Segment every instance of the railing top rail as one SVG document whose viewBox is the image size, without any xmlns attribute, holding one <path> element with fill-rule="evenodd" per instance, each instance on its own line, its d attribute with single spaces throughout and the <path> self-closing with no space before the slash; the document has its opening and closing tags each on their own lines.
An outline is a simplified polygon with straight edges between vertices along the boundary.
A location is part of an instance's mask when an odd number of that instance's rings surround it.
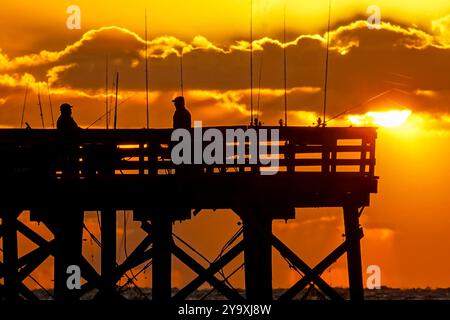
<svg viewBox="0 0 450 320">
<path fill-rule="evenodd" d="M 76 132 L 76 134 L 64 134 L 59 131 L 52 129 L 0 129 L 0 145 L 2 142 L 25 141 L 49 141 L 53 139 L 65 139 L 76 140 L 82 142 L 103 142 L 128 143 L 153 140 L 158 141 L 165 140 L 169 141 L 173 129 L 119 129 L 113 130 L 97 129 L 81 130 Z M 218 126 L 214 127 L 201 127 L 203 132 L 209 129 L 217 129 L 222 132 L 226 133 L 226 130 L 253 129 L 257 131 L 279 129 L 280 140 L 295 139 L 299 139 L 303 141 L 312 140 L 316 141 L 321 140 L 356 139 L 364 139 L 370 141 L 376 140 L 377 135 L 376 128 L 372 127 L 327 127 L 323 128 L 311 127 L 286 127 L 266 126 L 260 127 L 238 126 Z"/>
</svg>

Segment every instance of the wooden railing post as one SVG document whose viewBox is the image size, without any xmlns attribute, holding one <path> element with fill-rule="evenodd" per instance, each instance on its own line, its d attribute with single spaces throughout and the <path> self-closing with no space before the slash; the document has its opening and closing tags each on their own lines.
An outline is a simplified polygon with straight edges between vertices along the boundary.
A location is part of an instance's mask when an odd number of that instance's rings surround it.
<svg viewBox="0 0 450 320">
<path fill-rule="evenodd" d="M 370 149 L 369 147 L 370 153 L 370 159 L 371 161 L 369 169 L 369 174 L 370 176 L 374 176 L 375 174 L 375 164 L 376 160 L 375 155 L 375 149 L 376 141 L 374 138 L 370 143 Z"/>
<path fill-rule="evenodd" d="M 330 171 L 330 144 L 327 138 L 323 143 L 322 146 L 322 167 L 321 172 L 324 173 L 329 173 Z"/>
<path fill-rule="evenodd" d="M 337 171 L 336 161 L 337 159 L 337 139 L 335 139 L 332 141 L 331 148 L 331 171 L 332 173 L 336 173 Z"/>
<path fill-rule="evenodd" d="M 367 147 L 368 143 L 366 139 L 364 138 L 363 137 L 362 142 L 360 156 L 361 163 L 360 166 L 360 173 L 364 175 L 365 171 L 366 164 L 365 164 L 367 156 Z"/>
</svg>

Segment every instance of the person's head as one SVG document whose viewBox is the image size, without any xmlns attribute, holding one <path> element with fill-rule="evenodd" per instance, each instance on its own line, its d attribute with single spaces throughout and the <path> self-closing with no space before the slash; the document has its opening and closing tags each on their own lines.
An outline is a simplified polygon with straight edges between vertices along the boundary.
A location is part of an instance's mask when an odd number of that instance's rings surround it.
<svg viewBox="0 0 450 320">
<path fill-rule="evenodd" d="M 60 109 L 61 115 L 70 116 L 72 113 L 72 107 L 71 105 L 67 103 L 63 103 L 62 105 L 61 103 Z"/>
<path fill-rule="evenodd" d="M 179 96 L 172 100 L 173 103 L 176 108 L 176 109 L 180 109 L 185 108 L 185 101 L 184 97 L 180 96 Z"/>
</svg>

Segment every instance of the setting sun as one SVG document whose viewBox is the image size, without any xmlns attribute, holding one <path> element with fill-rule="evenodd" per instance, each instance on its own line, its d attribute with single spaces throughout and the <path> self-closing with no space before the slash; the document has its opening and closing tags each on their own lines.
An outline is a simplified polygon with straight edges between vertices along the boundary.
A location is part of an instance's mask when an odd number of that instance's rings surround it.
<svg viewBox="0 0 450 320">
<path fill-rule="evenodd" d="M 380 112 L 368 112 L 363 115 L 352 115 L 348 116 L 348 120 L 354 125 L 360 126 L 367 125 L 373 125 L 390 128 L 399 127 L 403 125 L 408 119 L 412 113 L 410 110 L 390 110 L 392 111 Z"/>
</svg>

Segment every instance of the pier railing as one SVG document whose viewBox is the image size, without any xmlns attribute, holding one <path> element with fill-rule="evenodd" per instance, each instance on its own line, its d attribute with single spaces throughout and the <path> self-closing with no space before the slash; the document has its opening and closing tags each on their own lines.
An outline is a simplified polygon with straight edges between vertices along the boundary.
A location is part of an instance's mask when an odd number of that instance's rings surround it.
<svg viewBox="0 0 450 320">
<path fill-rule="evenodd" d="M 349 128 L 335 127 L 325 128 L 303 127 L 215 127 L 216 133 L 222 134 L 223 139 L 215 144 L 221 151 L 215 151 L 211 153 L 217 161 L 207 164 L 202 157 L 204 150 L 211 142 L 202 140 L 194 130 L 190 130 L 192 146 L 190 159 L 191 163 L 181 165 L 182 169 L 195 168 L 195 174 L 220 174 L 224 175 L 265 173 L 294 175 L 304 173 L 322 175 L 330 175 L 343 173 L 369 177 L 375 177 L 375 152 L 376 128 Z M 171 150 L 177 142 L 171 141 L 172 129 L 137 130 L 133 129 L 115 130 L 82 130 L 76 133 L 64 133 L 54 130 L 35 130 L 1 129 L 0 134 L 0 174 L 4 177 L 25 177 L 38 175 L 49 178 L 62 178 L 66 172 L 68 177 L 81 179 L 115 175 L 166 175 L 175 174 L 180 166 L 174 163 L 171 156 Z M 227 133 L 240 131 L 248 133 L 247 129 L 253 129 L 245 140 L 227 140 Z M 195 157 L 194 152 L 201 153 L 200 159 Z M 272 130 L 278 130 L 277 135 L 271 134 Z M 252 132 L 257 140 L 251 140 Z M 202 128 L 203 132 L 212 128 Z M 267 130 L 263 135 L 261 130 Z M 222 152 L 222 156 L 215 154 Z"/>
</svg>

